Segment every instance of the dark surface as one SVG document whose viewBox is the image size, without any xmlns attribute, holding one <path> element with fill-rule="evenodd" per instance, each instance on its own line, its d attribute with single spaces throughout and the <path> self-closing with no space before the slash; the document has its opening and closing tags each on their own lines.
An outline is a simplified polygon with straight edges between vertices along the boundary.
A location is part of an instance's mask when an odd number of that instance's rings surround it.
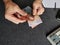
<svg viewBox="0 0 60 45">
<path fill-rule="evenodd" d="M 55 17 L 58 9 L 56 10 L 50 8 L 46 8 L 44 13 L 41 17 L 43 21 L 43 23 L 39 25 L 35 28 L 33 29 L 28 26 L 27 22 L 25 23 L 16 25 L 9 21 L 4 19 L 4 3 L 3 5 L 2 1 L 0 1 L 1 5 L 0 3 L 0 45 L 51 45 L 48 40 L 47 41 L 46 35 L 49 33 L 55 28 L 59 25 L 60 25 L 60 22 L 56 20 L 56 18 Z"/>
<path fill-rule="evenodd" d="M 60 20 L 60 10 L 58 10 L 56 17 L 57 20 Z"/>
</svg>

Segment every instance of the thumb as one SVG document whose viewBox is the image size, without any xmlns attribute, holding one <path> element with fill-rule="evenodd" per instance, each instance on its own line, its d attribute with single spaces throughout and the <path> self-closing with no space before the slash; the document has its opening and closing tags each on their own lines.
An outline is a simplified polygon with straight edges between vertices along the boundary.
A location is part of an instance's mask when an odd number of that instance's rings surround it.
<svg viewBox="0 0 60 45">
<path fill-rule="evenodd" d="M 34 7 L 33 5 L 33 15 L 36 15 L 37 13 L 37 7 Z"/>
</svg>

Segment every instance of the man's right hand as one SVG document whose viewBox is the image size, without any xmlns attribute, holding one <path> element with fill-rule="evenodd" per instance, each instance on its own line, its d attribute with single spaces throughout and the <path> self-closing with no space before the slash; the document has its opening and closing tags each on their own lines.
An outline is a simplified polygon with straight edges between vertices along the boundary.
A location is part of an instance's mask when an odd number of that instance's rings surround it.
<svg viewBox="0 0 60 45">
<path fill-rule="evenodd" d="M 15 17 L 13 14 L 17 12 L 23 16 L 26 16 L 28 14 L 19 8 L 21 7 L 18 6 L 18 5 L 11 1 L 7 1 L 9 2 L 5 2 L 5 19 L 6 19 L 16 24 L 22 23 L 27 21 L 25 20 L 20 20 L 20 19 Z"/>
</svg>

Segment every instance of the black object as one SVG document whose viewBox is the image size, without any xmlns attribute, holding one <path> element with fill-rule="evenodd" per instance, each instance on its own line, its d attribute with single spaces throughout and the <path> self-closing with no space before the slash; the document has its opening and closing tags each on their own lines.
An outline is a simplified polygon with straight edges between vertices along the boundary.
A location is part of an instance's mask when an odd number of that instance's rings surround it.
<svg viewBox="0 0 60 45">
<path fill-rule="evenodd" d="M 55 12 L 56 10 L 56 3 L 55 1 L 54 10 Z"/>
<path fill-rule="evenodd" d="M 58 20 L 60 20 L 60 8 L 57 13 L 56 18 Z"/>
</svg>

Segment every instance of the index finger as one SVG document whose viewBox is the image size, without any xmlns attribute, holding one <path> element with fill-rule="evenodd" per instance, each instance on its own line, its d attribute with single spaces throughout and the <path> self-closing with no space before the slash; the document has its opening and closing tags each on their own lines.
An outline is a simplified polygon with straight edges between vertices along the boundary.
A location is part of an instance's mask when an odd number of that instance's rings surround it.
<svg viewBox="0 0 60 45">
<path fill-rule="evenodd" d="M 17 11 L 20 15 L 25 16 L 27 15 L 27 12 L 23 11 L 25 10 L 20 9 Z"/>
<path fill-rule="evenodd" d="M 13 15 L 5 15 L 5 19 L 6 19 L 16 24 L 22 23 L 26 21 L 27 20 L 21 20 L 17 18 Z"/>
</svg>

